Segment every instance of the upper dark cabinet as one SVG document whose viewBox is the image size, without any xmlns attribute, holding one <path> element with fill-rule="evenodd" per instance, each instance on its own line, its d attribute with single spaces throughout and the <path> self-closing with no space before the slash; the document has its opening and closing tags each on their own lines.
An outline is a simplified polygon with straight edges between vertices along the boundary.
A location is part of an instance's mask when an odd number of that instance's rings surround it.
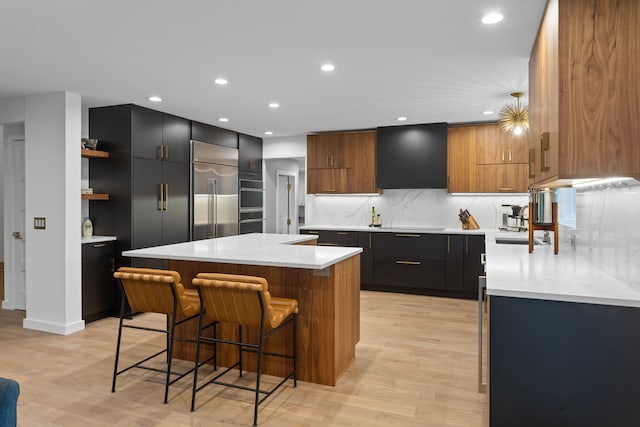
<svg viewBox="0 0 640 427">
<path fill-rule="evenodd" d="M 133 157 L 139 158 L 154 159 L 160 158 L 160 149 L 163 143 L 163 113 L 158 111 L 148 109 L 136 106 L 131 106 L 131 129 L 132 137 Z"/>
<path fill-rule="evenodd" d="M 427 124 L 377 128 L 377 170 L 376 183 L 379 188 L 396 189 L 421 188 L 447 188 L 447 123 Z"/>
<path fill-rule="evenodd" d="M 179 117 L 163 113 L 162 132 L 163 130 L 164 160 L 166 160 L 183 163 L 188 163 L 190 159 L 189 145 L 191 129 L 189 120 Z"/>
<path fill-rule="evenodd" d="M 238 138 L 239 146 L 239 171 L 243 178 L 250 178 L 260 179 L 262 175 L 262 140 L 263 139 L 243 134 L 239 134 Z"/>
<path fill-rule="evenodd" d="M 198 122 L 192 121 L 191 124 L 191 139 L 194 140 L 228 147 L 238 149 L 238 133 L 229 130 Z"/>
</svg>

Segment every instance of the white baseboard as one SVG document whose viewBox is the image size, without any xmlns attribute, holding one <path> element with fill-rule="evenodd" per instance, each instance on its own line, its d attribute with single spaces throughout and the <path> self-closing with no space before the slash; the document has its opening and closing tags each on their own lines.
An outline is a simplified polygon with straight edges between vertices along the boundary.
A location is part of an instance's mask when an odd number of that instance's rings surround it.
<svg viewBox="0 0 640 427">
<path fill-rule="evenodd" d="M 53 333 L 61 335 L 68 335 L 82 330 L 85 328 L 85 324 L 84 320 L 77 321 L 69 324 L 60 324 L 26 318 L 23 321 L 23 327 L 27 329 L 31 329 L 46 332 Z"/>
</svg>

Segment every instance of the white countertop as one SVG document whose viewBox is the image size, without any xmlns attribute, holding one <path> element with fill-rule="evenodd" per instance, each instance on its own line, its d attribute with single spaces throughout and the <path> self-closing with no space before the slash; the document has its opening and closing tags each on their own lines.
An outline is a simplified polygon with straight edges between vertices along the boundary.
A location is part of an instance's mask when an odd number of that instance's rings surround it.
<svg viewBox="0 0 640 427">
<path fill-rule="evenodd" d="M 347 226 L 325 225 L 307 225 L 299 227 L 300 230 L 315 230 L 338 231 L 352 231 L 375 232 L 408 233 L 419 233 L 442 234 L 484 234 L 486 230 L 482 229 L 474 230 L 464 230 L 461 228 L 428 227 L 424 226 L 391 227 L 382 226 L 380 227 L 358 226 Z"/>
<path fill-rule="evenodd" d="M 123 256 L 147 258 L 239 264 L 312 269 L 323 269 L 362 252 L 362 248 L 330 247 L 310 245 L 296 245 L 294 244 L 317 239 L 317 236 L 307 235 L 292 235 L 261 233 L 254 233 L 174 244 L 121 252 Z"/>
<path fill-rule="evenodd" d="M 96 243 L 110 241 L 114 241 L 118 239 L 114 236 L 98 236 L 84 237 L 85 236 L 81 237 L 81 242 L 82 244 L 91 243 Z"/>
<path fill-rule="evenodd" d="M 553 245 L 535 245 L 532 253 L 528 254 L 528 245 L 508 244 L 496 244 L 495 236 L 511 236 L 525 233 L 507 233 L 488 230 L 486 234 L 486 257 L 487 291 L 489 295 L 573 302 L 635 307 L 640 307 L 640 291 L 616 279 L 578 255 L 567 246 L 560 246 L 558 255 L 553 254 Z"/>
</svg>

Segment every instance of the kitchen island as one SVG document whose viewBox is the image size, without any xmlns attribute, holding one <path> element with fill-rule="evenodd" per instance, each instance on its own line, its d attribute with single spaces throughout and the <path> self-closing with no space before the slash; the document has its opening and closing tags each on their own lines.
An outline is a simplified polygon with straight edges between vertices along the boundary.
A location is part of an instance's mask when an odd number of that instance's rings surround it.
<svg viewBox="0 0 640 427">
<path fill-rule="evenodd" d="M 334 386 L 341 375 L 355 358 L 355 348 L 360 336 L 360 248 L 332 247 L 319 247 L 315 245 L 316 236 L 303 235 L 245 234 L 127 251 L 123 252 L 123 256 L 169 260 L 168 268 L 179 272 L 186 288 L 192 287 L 191 279 L 201 272 L 213 272 L 259 276 L 268 279 L 270 293 L 274 296 L 298 299 L 299 304 L 297 327 L 298 379 L 305 381 Z M 265 351 L 277 352 L 288 351 L 291 340 L 291 328 L 287 328 L 266 340 Z M 266 357 L 263 366 L 263 374 L 283 376 L 290 370 L 289 362 Z M 218 350 L 218 361 L 221 366 L 230 366 L 237 361 L 237 348 L 227 345 L 221 345 Z M 176 343 L 174 355 L 180 359 L 194 360 L 195 345 L 186 343 Z M 237 328 L 232 325 L 222 325 L 218 329 L 219 336 L 236 338 Z M 195 322 L 190 322 L 177 332 L 192 337 L 196 336 Z M 245 361 L 246 369 L 256 371 L 255 356 L 247 353 Z M 257 336 L 257 331 L 249 329 L 246 337 L 251 340 Z"/>
<path fill-rule="evenodd" d="M 526 245 L 496 244 L 496 232 L 487 232 L 486 237 L 486 280 L 489 299 L 489 416 L 491 427 L 514 426 L 636 426 L 640 419 L 640 407 L 636 404 L 635 394 L 640 383 L 640 341 L 637 336 L 640 329 L 640 290 L 637 285 L 623 283 L 577 255 L 568 244 L 561 246 L 559 254 L 554 256 L 552 245 L 536 246 L 530 255 Z"/>
</svg>

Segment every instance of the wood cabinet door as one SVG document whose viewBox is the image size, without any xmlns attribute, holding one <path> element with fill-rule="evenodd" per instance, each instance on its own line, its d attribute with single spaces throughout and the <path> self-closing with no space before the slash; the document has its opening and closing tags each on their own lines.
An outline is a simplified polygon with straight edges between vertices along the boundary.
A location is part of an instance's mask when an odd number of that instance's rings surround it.
<svg viewBox="0 0 640 427">
<path fill-rule="evenodd" d="M 345 158 L 343 133 L 328 134 L 307 135 L 307 165 L 309 169 L 326 168 L 344 168 L 350 166 Z"/>
<path fill-rule="evenodd" d="M 476 164 L 499 164 L 507 161 L 506 144 L 506 137 L 499 129 L 497 124 L 480 125 L 476 127 L 476 142 L 477 146 L 476 151 Z"/>
<path fill-rule="evenodd" d="M 307 169 L 307 194 L 314 194 L 323 193 L 328 194 L 336 194 L 345 193 L 347 188 L 347 169 Z"/>
<path fill-rule="evenodd" d="M 347 170 L 347 193 L 373 193 L 377 191 L 376 184 L 376 131 L 368 132 L 346 133 L 343 136 L 345 155 L 345 164 L 351 165 Z"/>
<path fill-rule="evenodd" d="M 528 134 L 526 135 L 515 136 L 513 135 L 505 135 L 506 141 L 506 163 L 527 163 L 529 160 L 528 154 L 529 144 Z"/>
<path fill-rule="evenodd" d="M 477 165 L 477 192 L 526 192 L 528 185 L 528 164 L 494 164 L 492 165 Z"/>
<path fill-rule="evenodd" d="M 472 126 L 463 126 L 461 127 L 451 127 L 448 129 L 447 148 L 447 183 L 448 192 L 476 192 L 476 127 Z"/>
</svg>

